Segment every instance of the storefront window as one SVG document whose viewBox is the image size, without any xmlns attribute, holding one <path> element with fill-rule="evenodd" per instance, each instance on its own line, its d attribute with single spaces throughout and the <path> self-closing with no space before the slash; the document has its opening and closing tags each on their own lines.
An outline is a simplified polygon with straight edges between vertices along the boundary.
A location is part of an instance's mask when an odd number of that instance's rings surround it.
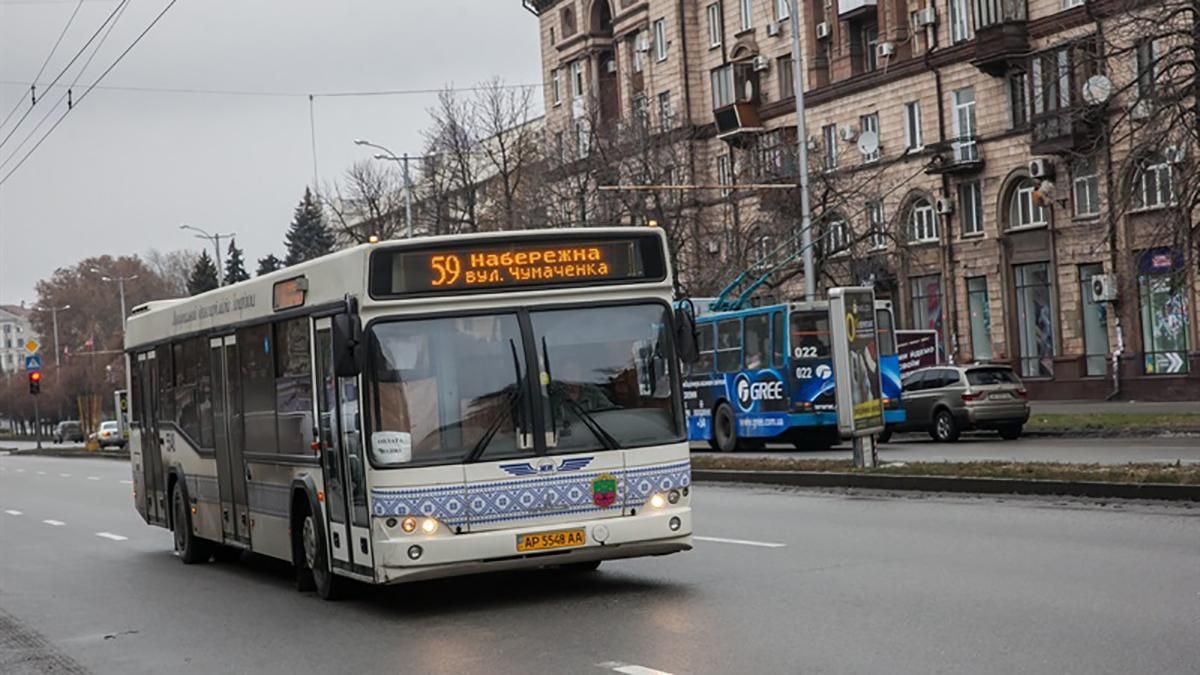
<svg viewBox="0 0 1200 675">
<path fill-rule="evenodd" d="M 1189 328 L 1186 283 L 1182 256 L 1167 249 L 1155 249 L 1143 253 L 1139 262 L 1139 288 L 1145 373 L 1150 374 L 1178 374 L 1188 372 Z"/>
<path fill-rule="evenodd" d="M 968 305 L 970 324 L 971 343 L 974 359 L 978 361 L 990 360 L 992 356 L 992 347 L 990 334 L 991 326 L 991 320 L 988 299 L 987 278 L 982 276 L 967 278 Z"/>
<path fill-rule="evenodd" d="M 910 279 L 910 289 L 912 305 L 912 320 L 914 329 L 924 329 L 937 331 L 941 346 L 946 344 L 943 328 L 944 324 L 942 302 L 943 295 L 940 275 L 936 274 Z M 943 354 L 939 353 L 939 362 Z"/>
<path fill-rule="evenodd" d="M 1034 263 L 1015 266 L 1015 290 L 1017 305 L 1017 316 L 1018 342 L 1021 372 L 1023 377 L 1053 377 L 1053 357 L 1055 352 L 1054 313 L 1051 304 L 1051 282 L 1049 263 Z"/>
<path fill-rule="evenodd" d="M 1082 300 L 1082 318 L 1086 365 L 1086 376 L 1103 376 L 1107 374 L 1107 359 L 1109 348 L 1107 325 L 1107 304 L 1096 301 L 1091 282 L 1092 277 L 1103 273 L 1103 266 L 1099 264 L 1080 265 L 1079 272 Z"/>
</svg>

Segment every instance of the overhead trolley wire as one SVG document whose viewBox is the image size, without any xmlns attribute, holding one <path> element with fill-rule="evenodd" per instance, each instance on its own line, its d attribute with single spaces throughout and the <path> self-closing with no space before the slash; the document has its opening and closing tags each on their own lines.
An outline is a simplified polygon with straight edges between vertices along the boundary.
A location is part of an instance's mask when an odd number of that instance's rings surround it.
<svg viewBox="0 0 1200 675">
<path fill-rule="evenodd" d="M 45 70 L 61 43 L 83 5 L 84 0 L 78 0 L 75 7 L 39 70 L 33 79 L 33 84 L 30 85 L 32 105 L 36 104 L 36 84 L 40 79 Z M 18 97 L 17 101 L 13 108 L 0 123 L 0 130 L 5 126 L 20 107 L 23 97 Z"/>
</svg>

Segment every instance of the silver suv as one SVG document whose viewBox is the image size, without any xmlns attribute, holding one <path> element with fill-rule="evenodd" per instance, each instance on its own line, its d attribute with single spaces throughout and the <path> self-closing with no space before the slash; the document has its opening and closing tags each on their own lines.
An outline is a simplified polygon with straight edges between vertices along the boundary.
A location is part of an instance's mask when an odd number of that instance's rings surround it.
<svg viewBox="0 0 1200 675">
<path fill-rule="evenodd" d="M 940 366 L 923 369 L 909 374 L 902 382 L 902 404 L 906 414 L 906 422 L 897 426 L 896 431 L 926 431 L 938 442 L 952 442 L 958 439 L 962 431 L 977 430 L 997 430 L 1004 439 L 1017 439 L 1030 414 L 1026 388 L 1010 367 L 991 364 L 973 364 L 962 366 Z"/>
</svg>

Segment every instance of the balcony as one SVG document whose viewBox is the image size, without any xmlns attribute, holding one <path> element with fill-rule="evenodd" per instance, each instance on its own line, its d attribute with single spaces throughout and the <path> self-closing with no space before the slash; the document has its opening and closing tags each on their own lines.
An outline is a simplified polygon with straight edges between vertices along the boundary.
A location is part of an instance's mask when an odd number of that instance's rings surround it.
<svg viewBox="0 0 1200 675">
<path fill-rule="evenodd" d="M 763 130 L 763 126 L 758 104 L 751 102 L 737 102 L 714 110 L 714 115 L 718 138 L 739 146 L 745 146 L 755 142 L 758 134 Z"/>
<path fill-rule="evenodd" d="M 1103 107 L 1076 106 L 1036 114 L 1031 117 L 1031 153 L 1037 155 L 1062 155 L 1080 152 L 1086 153 L 1092 151 L 1103 133 Z"/>
<path fill-rule="evenodd" d="M 1030 50 L 1025 0 L 975 0 L 974 6 L 976 22 L 975 33 L 975 56 L 973 63 L 980 71 L 993 76 L 1003 76 L 1015 65 L 1024 61 Z"/>
<path fill-rule="evenodd" d="M 963 136 L 935 145 L 932 159 L 926 169 L 926 174 L 969 174 L 979 172 L 983 167 L 984 163 L 976 137 L 972 136 Z"/>
<path fill-rule="evenodd" d="M 876 0 L 838 0 L 838 20 L 843 21 L 852 19 L 869 14 L 873 14 L 877 11 Z"/>
</svg>

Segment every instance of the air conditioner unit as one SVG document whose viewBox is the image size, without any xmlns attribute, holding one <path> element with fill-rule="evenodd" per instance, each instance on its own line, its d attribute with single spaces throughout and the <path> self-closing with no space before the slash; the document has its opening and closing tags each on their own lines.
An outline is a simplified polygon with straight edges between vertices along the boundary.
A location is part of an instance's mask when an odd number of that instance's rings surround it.
<svg viewBox="0 0 1200 675">
<path fill-rule="evenodd" d="M 707 242 L 707 249 L 709 253 L 714 255 L 719 253 L 720 249 L 719 241 L 714 239 Z"/>
<path fill-rule="evenodd" d="M 934 26 L 937 20 L 936 9 L 931 6 L 919 9 L 913 13 L 914 24 L 918 27 L 927 27 Z"/>
<path fill-rule="evenodd" d="M 893 56 L 895 53 L 895 44 L 892 42 L 882 42 L 877 45 L 877 53 L 878 57 L 884 58 Z"/>
<path fill-rule="evenodd" d="M 754 57 L 752 61 L 752 66 L 754 71 L 758 72 L 767 71 L 770 67 L 770 58 L 760 55 Z"/>
<path fill-rule="evenodd" d="M 637 38 L 636 47 L 637 51 L 641 53 L 649 53 L 651 49 L 650 41 L 646 33 L 642 31 Z"/>
<path fill-rule="evenodd" d="M 780 35 L 780 28 L 778 23 L 773 22 L 769 22 L 766 26 L 766 31 L 768 36 L 772 37 L 776 37 Z"/>
<path fill-rule="evenodd" d="M 935 209 L 938 214 L 943 215 L 950 215 L 953 211 L 953 203 L 950 199 L 944 198 L 938 198 L 935 202 Z"/>
<path fill-rule="evenodd" d="M 1144 120 L 1149 118 L 1153 111 L 1150 102 L 1144 101 L 1138 101 L 1130 110 L 1130 118 L 1137 120 Z"/>
<path fill-rule="evenodd" d="M 1037 158 L 1029 161 L 1028 169 L 1030 176 L 1034 178 L 1048 178 L 1052 176 L 1054 167 L 1052 161 L 1042 158 Z"/>
<path fill-rule="evenodd" d="M 817 39 L 828 39 L 831 35 L 831 25 L 827 22 L 819 22 L 815 27 Z"/>
<path fill-rule="evenodd" d="M 1093 299 L 1097 302 L 1114 302 L 1118 300 L 1119 292 L 1116 275 L 1110 274 L 1101 274 L 1091 277 L 1090 281 Z"/>
<path fill-rule="evenodd" d="M 1175 164 L 1181 163 L 1184 159 L 1184 151 L 1180 146 L 1172 145 L 1163 149 L 1163 157 L 1168 163 Z"/>
<path fill-rule="evenodd" d="M 857 130 L 851 125 L 844 125 L 839 130 L 840 137 L 844 142 L 852 143 L 858 138 Z"/>
</svg>

